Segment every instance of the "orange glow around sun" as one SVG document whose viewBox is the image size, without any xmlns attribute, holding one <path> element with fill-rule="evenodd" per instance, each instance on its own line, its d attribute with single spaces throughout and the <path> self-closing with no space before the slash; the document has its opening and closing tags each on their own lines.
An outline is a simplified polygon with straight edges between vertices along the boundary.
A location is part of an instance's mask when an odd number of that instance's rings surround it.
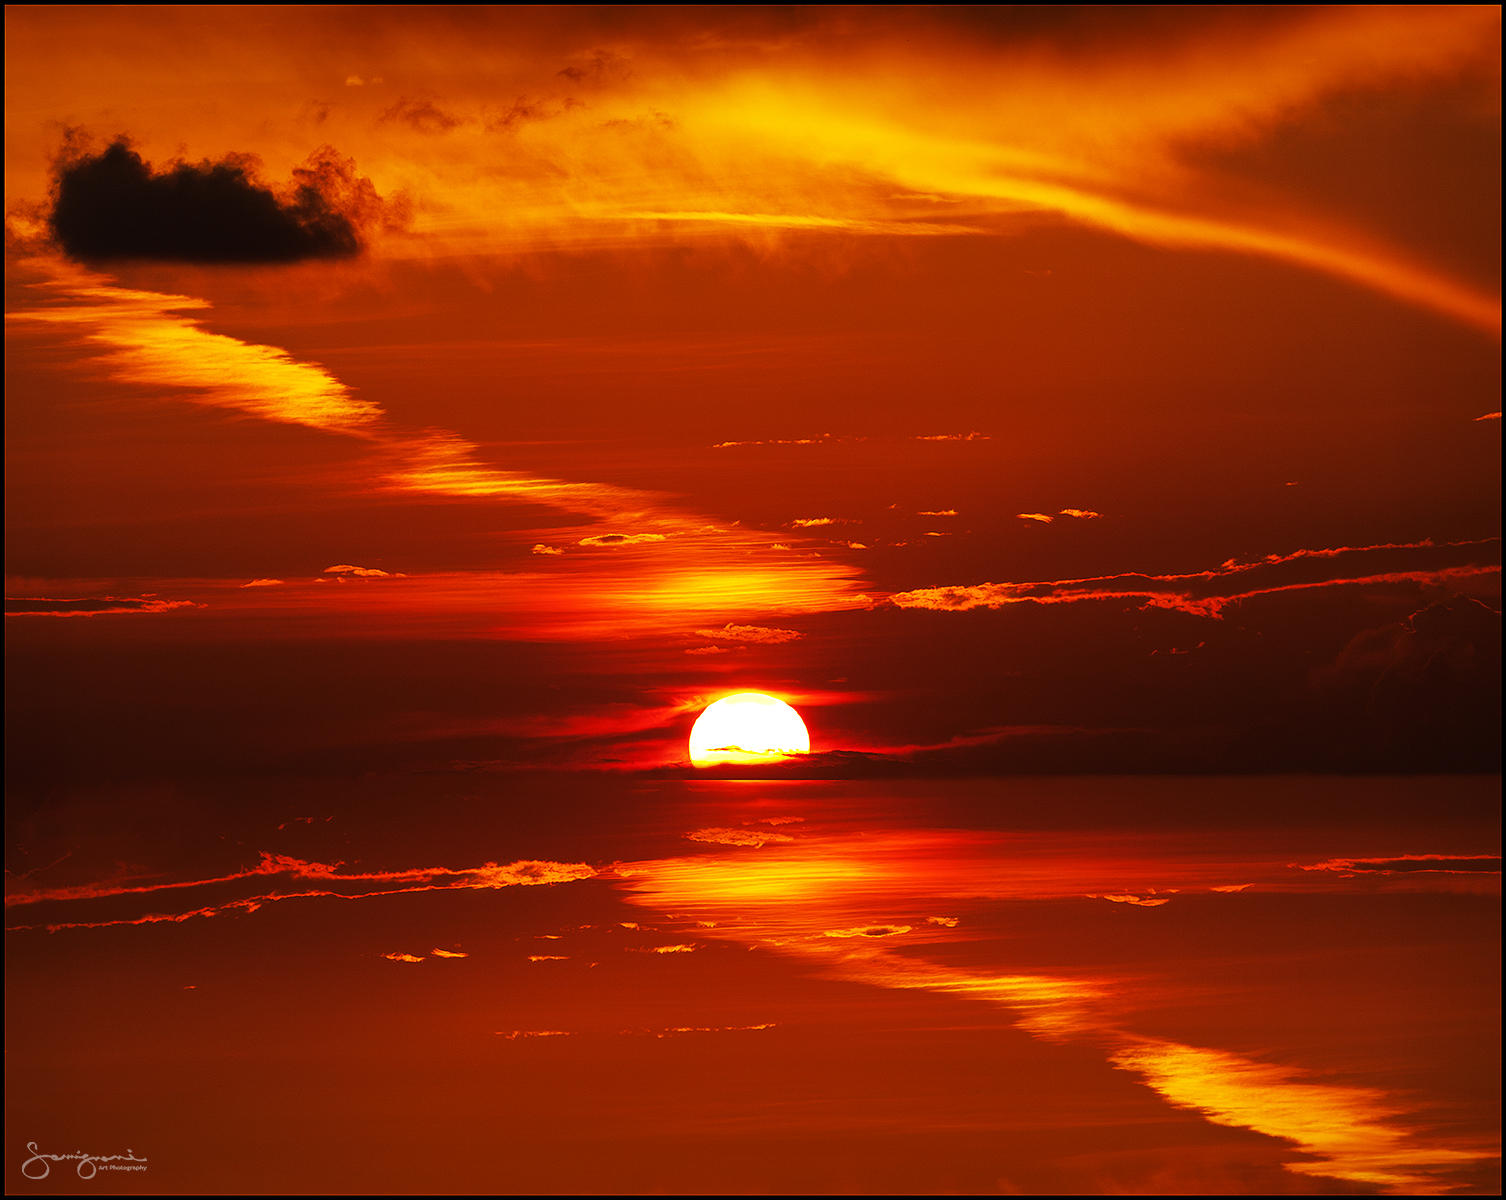
<svg viewBox="0 0 1506 1200">
<path fill-rule="evenodd" d="M 697 768 L 725 763 L 746 764 L 775 761 L 793 754 L 804 754 L 810 751 L 810 739 L 805 724 L 795 709 L 783 701 L 761 693 L 745 692 L 723 697 L 706 708 L 693 726 L 689 742 L 690 760 Z"/>
</svg>

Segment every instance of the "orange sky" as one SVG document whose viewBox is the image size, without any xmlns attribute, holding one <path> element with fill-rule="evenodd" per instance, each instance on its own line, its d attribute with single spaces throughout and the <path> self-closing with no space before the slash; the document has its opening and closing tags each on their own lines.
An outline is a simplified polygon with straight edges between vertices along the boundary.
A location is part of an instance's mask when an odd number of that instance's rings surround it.
<svg viewBox="0 0 1506 1200">
<path fill-rule="evenodd" d="M 1048 961 L 1051 937 L 1110 938 L 1074 906 L 1213 929 L 1242 903 L 1216 887 L 1257 884 L 1271 905 L 1238 909 L 1251 943 L 1366 895 L 1366 917 L 1313 934 L 1311 955 L 1354 953 L 1377 990 L 1398 970 L 1371 935 L 1400 919 L 1436 966 L 1452 911 L 1474 956 L 1488 951 L 1498 870 L 1478 889 L 1299 870 L 1324 861 L 1499 855 L 1498 811 L 1476 784 L 1500 770 L 1500 7 L 1492 6 L 1138 7 L 9 6 L 5 12 L 7 920 L 37 1020 L 68 990 L 67 939 L 95 938 L 127 991 L 173 976 L 199 927 L 234 928 L 244 953 L 280 953 L 276 896 L 371 914 L 453 904 L 476 939 L 509 863 L 553 863 L 564 875 L 508 880 L 507 939 L 648 919 L 697 951 L 779 961 L 687 977 L 693 1012 L 646 1000 L 641 1029 L 768 1034 L 766 1005 L 728 1001 L 732 987 L 769 988 L 797 1013 L 917 1036 L 940 1006 L 975 1004 L 952 1024 L 1008 1020 L 1020 1071 L 1047 1071 L 1011 980 L 1068 978 L 1114 998 L 1066 1022 L 1062 1104 L 1109 1143 L 1154 1111 L 1182 1149 L 989 1172 L 971 1141 L 996 1086 L 973 1080 L 893 1178 L 924 1192 L 926 1155 L 957 1153 L 960 1190 L 1304 1187 L 1490 1187 L 1489 1107 L 1458 1046 L 1490 1025 L 1490 984 L 1443 971 L 1458 1028 L 1430 1024 L 1422 991 L 1378 998 L 1364 1049 L 1404 1033 L 1438 1049 L 1433 1075 L 1349 1073 L 1315 1030 L 1239 1040 L 1261 1006 L 1224 997 L 1218 1029 L 1198 1029 L 1187 962 Z M 998 883 L 1025 811 L 971 791 L 1043 776 L 1252 776 L 1278 772 L 1344 780 L 1305 811 L 1262 794 L 1259 850 L 1231 865 L 1227 814 L 1158 795 L 1143 807 L 1176 835 L 1111 853 L 1071 802 L 1048 802 L 1072 836 L 1030 847 L 1058 887 Z M 813 754 L 782 769 L 876 804 L 872 825 L 830 827 L 816 790 L 804 833 L 752 838 L 751 794 L 687 767 L 690 723 L 719 694 L 772 692 L 803 713 Z M 507 1053 L 589 1062 L 587 1005 L 543 985 Z M 428 932 L 405 940 L 319 918 L 384 971 L 483 970 Z M 988 938 L 926 923 L 913 900 L 976 875 Z M 700 1160 L 661 1178 L 647 1149 L 631 1175 L 575 1177 L 605 1191 L 727 1185 Z M 1395 780 L 1426 774 L 1462 791 L 1435 841 Z M 449 840 L 405 844 L 405 788 L 452 820 Z M 1264 1087 L 1369 1135 L 1250 1109 Z M 1306 1157 L 1230 1166 L 1254 1136 L 1292 1139 Z M 1124 997 L 1160 971 L 1179 999 L 1149 1016 Z M 1006 907 L 1027 914 L 1032 963 L 1009 965 Z M 1397 1099 L 1413 1084 L 1469 1118 L 1422 1118 Z M 298 986 L 343 995 L 309 948 L 299 943 Z M 699 796 L 724 814 L 623 815 Z M 630 989 L 652 956 L 623 949 L 613 979 Z M 832 1171 L 822 1189 L 872 1190 L 884 1176 Z M 183 820 L 191 831 L 154 849 L 143 831 Z M 573 1112 L 543 1058 L 534 1083 Z M 933 1084 L 971 1077 L 965 1048 Z M 525 795 L 492 825 L 486 796 Z M 1273 977 L 1299 995 L 1302 972 L 1285 959 Z M 872 924 L 905 935 L 830 938 Z M 71 1111 L 50 1092 L 25 1113 Z"/>
</svg>

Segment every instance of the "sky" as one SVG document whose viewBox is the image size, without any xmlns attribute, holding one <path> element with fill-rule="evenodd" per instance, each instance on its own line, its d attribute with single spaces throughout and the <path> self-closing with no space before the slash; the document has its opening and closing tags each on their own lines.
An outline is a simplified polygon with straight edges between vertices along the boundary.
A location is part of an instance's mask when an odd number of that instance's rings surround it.
<svg viewBox="0 0 1506 1200">
<path fill-rule="evenodd" d="M 169 1042 L 173 1062 L 216 1034 L 145 998 L 209 929 L 259 955 L 301 937 L 354 937 L 347 929 L 272 935 L 267 896 L 316 898 L 366 886 L 378 905 L 509 903 L 508 938 L 634 925 L 642 910 L 726 928 L 731 904 L 778 966 L 743 979 L 728 962 L 685 986 L 723 1013 L 641 1017 L 643 1029 L 734 1029 L 753 1037 L 772 1019 L 757 1005 L 711 1003 L 736 988 L 769 987 L 817 1025 L 848 1004 L 855 1031 L 927 1003 L 1041 1007 L 1092 1091 L 1112 1077 L 1090 1127 L 1167 1120 L 1205 1147 L 1068 1167 L 978 1165 L 979 1114 L 999 1097 L 970 1090 L 894 1175 L 820 1175 L 822 1190 L 945 1183 L 919 1165 L 953 1155 L 960 1190 L 1262 1190 L 1312 1181 L 1262 1150 L 1257 1170 L 1189 1116 L 1292 1137 L 1246 1102 L 1186 1095 L 1175 1081 L 1218 1074 L 1305 1087 L 1228 1029 L 1199 1044 L 1183 997 L 1153 1019 L 1121 1002 L 1129 978 L 1160 970 L 1191 986 L 1203 969 L 1136 943 L 1134 965 L 1079 962 L 1074 993 L 1041 1002 L 958 974 L 1018 943 L 1001 917 L 981 944 L 927 920 L 912 899 L 999 860 L 1000 837 L 1065 839 L 1049 848 L 1067 882 L 1046 891 L 995 886 L 958 894 L 969 903 L 1045 907 L 1019 927 L 1045 979 L 1053 937 L 1107 945 L 1051 905 L 1091 901 L 1113 917 L 1166 918 L 1153 889 L 1200 889 L 1198 904 L 1224 904 L 1244 886 L 1275 894 L 1249 928 L 1291 930 L 1295 897 L 1346 887 L 1378 896 L 1359 924 L 1316 931 L 1305 961 L 1375 954 L 1361 977 L 1380 1000 L 1364 1030 L 1375 1046 L 1405 1028 L 1469 1115 L 1448 1142 L 1457 1160 L 1298 1139 L 1345 1187 L 1405 1191 L 1488 1159 L 1490 1081 L 1469 1076 L 1459 1041 L 1499 1017 L 1498 977 L 1439 974 L 1456 1011 L 1475 1015 L 1442 1032 L 1378 946 L 1389 924 L 1433 930 L 1430 958 L 1498 954 L 1500 768 L 1500 11 L 1498 6 L 10 6 L 5 10 L 7 941 L 26 980 L 24 1012 L 52 1021 L 70 987 L 69 939 L 98 938 L 101 968 Z M 687 740 L 714 699 L 747 690 L 794 705 L 812 749 L 756 772 L 781 807 L 689 812 L 751 798 L 735 770 L 691 765 Z M 570 1177 L 588 1190 L 727 1187 L 727 1176 L 683 1158 L 684 1172 Z M 591 1017 L 519 1016 L 508 1055 L 544 1054 L 523 1034 L 554 1031 L 586 1063 Z M 362 951 L 362 970 L 436 972 L 438 949 Z M 1321 1062 L 1375 1101 L 1433 1085 Z M 324 995 L 373 985 L 324 977 L 309 943 L 297 943 L 299 987 Z M 1137 779 L 1176 777 L 1165 793 L 1134 791 L 1146 827 L 1125 824 L 1113 798 Z M 864 1085 L 830 1109 L 849 1114 L 822 1136 L 880 1136 L 857 1116 Z M 719 864 L 785 864 L 728 897 Z M 836 847 L 858 827 L 877 856 L 852 875 Z M 932 952 L 886 951 L 889 937 L 829 930 L 903 927 Z M 1017 1065 L 1055 1045 L 1025 1013 Z M 964 1037 L 941 1087 L 972 1075 Z M 805 841 L 758 822 L 795 813 Z M 1261 1002 L 1220 1000 L 1218 1011 L 1253 1018 Z M 811 894 L 783 891 L 791 877 L 825 881 Z M 1334 1031 L 1282 1032 L 1310 1049 Z M 756 1174 L 748 1144 L 723 1149 Z"/>
</svg>

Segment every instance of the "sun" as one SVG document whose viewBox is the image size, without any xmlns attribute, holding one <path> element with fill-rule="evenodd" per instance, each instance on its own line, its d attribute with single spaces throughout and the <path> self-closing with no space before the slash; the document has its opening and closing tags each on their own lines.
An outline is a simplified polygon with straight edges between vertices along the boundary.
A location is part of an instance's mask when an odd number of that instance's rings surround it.
<svg viewBox="0 0 1506 1200">
<path fill-rule="evenodd" d="M 810 739 L 805 724 L 794 708 L 778 698 L 756 692 L 744 692 L 723 697 L 705 708 L 693 727 L 689 742 L 691 764 L 701 767 L 727 763 L 742 764 L 769 763 L 793 755 L 810 753 Z"/>
</svg>

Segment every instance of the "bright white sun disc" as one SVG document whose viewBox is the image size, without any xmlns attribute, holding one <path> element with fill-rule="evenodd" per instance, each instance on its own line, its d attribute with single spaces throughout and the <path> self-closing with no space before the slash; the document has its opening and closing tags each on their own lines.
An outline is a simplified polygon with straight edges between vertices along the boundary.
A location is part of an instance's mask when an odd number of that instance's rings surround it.
<svg viewBox="0 0 1506 1200">
<path fill-rule="evenodd" d="M 748 764 L 774 761 L 789 755 L 809 753 L 810 747 L 809 734 L 803 721 L 794 708 L 778 698 L 755 692 L 746 692 L 723 697 L 706 708 L 692 727 L 689 743 L 691 764 L 699 767 L 727 763 Z"/>
</svg>

